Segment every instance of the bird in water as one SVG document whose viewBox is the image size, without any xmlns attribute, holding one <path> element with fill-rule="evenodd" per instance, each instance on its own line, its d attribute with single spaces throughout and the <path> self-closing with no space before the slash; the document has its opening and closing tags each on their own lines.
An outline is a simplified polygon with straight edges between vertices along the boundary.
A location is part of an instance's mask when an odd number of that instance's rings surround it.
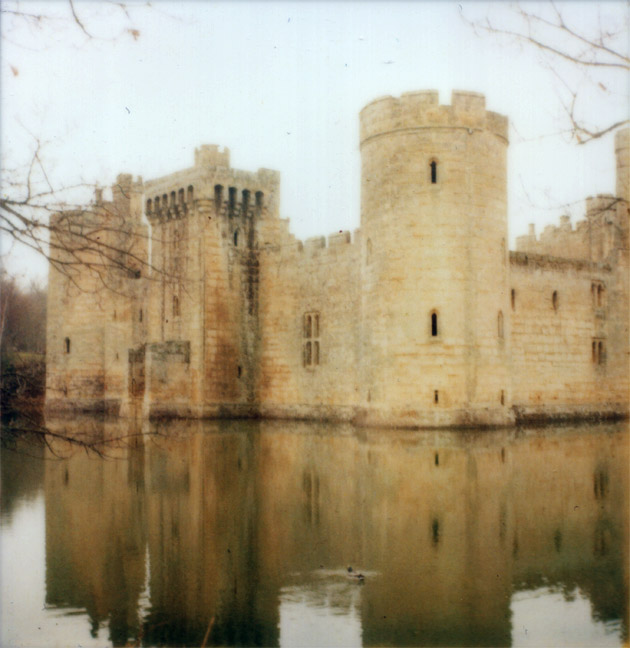
<svg viewBox="0 0 630 648">
<path fill-rule="evenodd" d="M 357 581 L 363 582 L 365 578 L 363 574 L 359 573 L 356 573 L 350 565 L 347 570 L 347 575 L 349 578 L 353 578 L 359 580 Z"/>
</svg>

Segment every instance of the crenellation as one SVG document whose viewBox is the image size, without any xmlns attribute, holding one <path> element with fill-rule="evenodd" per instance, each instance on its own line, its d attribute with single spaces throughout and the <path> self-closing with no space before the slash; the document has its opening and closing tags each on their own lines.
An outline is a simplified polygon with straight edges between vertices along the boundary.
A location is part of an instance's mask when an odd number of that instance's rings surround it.
<svg viewBox="0 0 630 648">
<path fill-rule="evenodd" d="M 230 168 L 229 149 L 207 144 L 195 149 L 194 166 L 147 182 L 119 174 L 109 202 L 97 191 L 90 209 L 52 216 L 62 236 L 72 237 L 118 218 L 124 223 L 121 241 L 150 265 L 150 273 L 129 261 L 130 272 L 111 276 L 115 291 L 104 290 L 97 277 L 81 270 L 72 281 L 51 267 L 48 303 L 47 408 L 90 409 L 125 414 L 139 411 L 150 416 L 268 416 L 352 421 L 357 424 L 420 427 L 509 425 L 527 419 L 624 416 L 628 411 L 628 130 L 616 135 L 617 195 L 600 194 L 586 199 L 585 217 L 573 226 L 567 214 L 537 236 L 533 225 L 517 241 L 517 251 L 507 250 L 507 118 L 487 110 L 483 94 L 454 90 L 450 105 L 440 105 L 437 90 L 382 97 L 367 105 L 359 115 L 362 174 L 361 227 L 299 241 L 279 213 L 280 175 L 273 170 L 244 171 Z M 141 219 L 143 208 L 151 227 L 150 234 Z"/>
</svg>

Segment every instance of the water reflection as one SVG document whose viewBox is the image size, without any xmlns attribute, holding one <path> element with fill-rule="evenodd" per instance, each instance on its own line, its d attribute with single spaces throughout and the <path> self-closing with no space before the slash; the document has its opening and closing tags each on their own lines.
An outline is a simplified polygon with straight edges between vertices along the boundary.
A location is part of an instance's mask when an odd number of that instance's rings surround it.
<svg viewBox="0 0 630 648">
<path fill-rule="evenodd" d="M 177 422 L 151 429 L 160 436 L 139 437 L 111 449 L 106 460 L 76 454 L 68 461 L 46 461 L 46 605 L 84 611 L 93 636 L 106 626 L 111 644 L 174 645 L 533 645 L 521 626 L 555 645 L 572 642 L 576 632 L 585 638 L 603 635 L 619 646 L 628 636 L 628 437 L 625 425 L 482 433 L 359 431 L 343 426 L 258 422 Z M 563 606 L 572 620 L 572 635 L 551 629 L 548 620 L 536 627 L 535 600 Z M 126 436 L 118 423 L 103 423 L 98 433 L 106 437 Z M 349 565 L 366 575 L 364 583 L 347 575 Z"/>
</svg>

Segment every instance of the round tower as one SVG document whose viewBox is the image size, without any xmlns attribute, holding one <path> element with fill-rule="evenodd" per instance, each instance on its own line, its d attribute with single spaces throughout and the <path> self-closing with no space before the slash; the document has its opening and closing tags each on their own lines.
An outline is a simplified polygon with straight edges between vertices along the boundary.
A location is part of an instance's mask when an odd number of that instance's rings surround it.
<svg viewBox="0 0 630 648">
<path fill-rule="evenodd" d="M 360 112 L 360 141 L 362 165 L 361 208 L 363 296 L 362 317 L 363 401 L 368 422 L 403 425 L 451 425 L 502 424 L 511 421 L 508 365 L 509 309 L 507 230 L 507 118 L 485 110 L 485 98 L 477 93 L 454 91 L 451 106 L 440 106 L 436 90 L 376 99 Z"/>
</svg>

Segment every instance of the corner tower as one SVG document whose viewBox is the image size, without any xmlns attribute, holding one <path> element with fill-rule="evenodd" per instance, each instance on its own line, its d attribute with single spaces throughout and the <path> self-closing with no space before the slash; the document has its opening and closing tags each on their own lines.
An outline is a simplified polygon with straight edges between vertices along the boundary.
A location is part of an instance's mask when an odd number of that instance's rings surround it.
<svg viewBox="0 0 630 648">
<path fill-rule="evenodd" d="M 507 118 L 485 110 L 485 98 L 477 93 L 454 91 L 451 106 L 440 106 L 435 90 L 377 99 L 364 108 L 360 116 L 360 141 L 362 165 L 361 205 L 363 301 L 362 306 L 363 415 L 367 422 L 400 425 L 498 425 L 510 422 L 509 351 L 507 217 Z"/>
</svg>

